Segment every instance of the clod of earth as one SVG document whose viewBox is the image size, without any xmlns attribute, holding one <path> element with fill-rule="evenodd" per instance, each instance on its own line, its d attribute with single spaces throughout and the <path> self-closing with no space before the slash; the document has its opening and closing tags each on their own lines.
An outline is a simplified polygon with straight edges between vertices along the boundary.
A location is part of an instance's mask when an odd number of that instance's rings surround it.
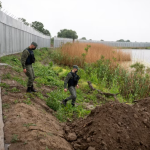
<svg viewBox="0 0 150 150">
<path fill-rule="evenodd" d="M 77 138 L 76 134 L 74 133 L 69 133 L 67 137 L 68 141 L 75 141 Z"/>
<path fill-rule="evenodd" d="M 145 150 L 149 150 L 150 146 L 149 130 L 150 126 L 149 127 L 150 121 L 150 98 L 149 98 L 138 101 L 135 105 L 132 106 L 125 104 L 117 102 L 110 102 L 104 105 L 97 107 L 93 110 L 87 118 L 79 120 L 73 123 L 68 123 L 68 128 L 70 132 L 70 133 L 75 132 L 77 136 L 77 140 L 71 143 L 75 150 L 100 150 L 98 149 L 107 150 L 116 150 L 114 149 L 131 150 L 138 149 Z"/>
</svg>

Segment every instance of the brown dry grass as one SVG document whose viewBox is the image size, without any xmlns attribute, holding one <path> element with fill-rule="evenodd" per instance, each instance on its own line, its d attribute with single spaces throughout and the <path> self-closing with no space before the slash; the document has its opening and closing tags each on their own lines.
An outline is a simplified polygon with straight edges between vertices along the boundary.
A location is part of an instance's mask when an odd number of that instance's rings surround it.
<svg viewBox="0 0 150 150">
<path fill-rule="evenodd" d="M 126 53 L 120 50 L 116 50 L 115 48 L 101 44 L 95 43 L 80 43 L 76 42 L 74 43 L 68 43 L 62 46 L 62 47 L 61 51 L 63 55 L 67 55 L 73 58 L 77 56 L 77 57 L 82 58 L 82 54 L 85 53 L 85 49 L 88 45 L 92 46 L 90 47 L 88 53 L 85 60 L 87 63 L 91 63 L 95 62 L 101 58 L 101 56 L 104 56 L 106 60 L 107 59 L 114 60 L 114 59 L 118 62 L 127 61 L 131 61 L 131 55 L 130 53 Z"/>
</svg>

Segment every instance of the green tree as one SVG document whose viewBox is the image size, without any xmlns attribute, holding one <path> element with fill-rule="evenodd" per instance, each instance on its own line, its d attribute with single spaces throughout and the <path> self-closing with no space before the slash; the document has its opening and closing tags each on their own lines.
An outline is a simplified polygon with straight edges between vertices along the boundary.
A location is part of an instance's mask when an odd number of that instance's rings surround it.
<svg viewBox="0 0 150 150">
<path fill-rule="evenodd" d="M 122 39 L 118 40 L 116 41 L 118 42 L 126 42 Z"/>
<path fill-rule="evenodd" d="M 86 40 L 86 38 L 84 37 L 82 37 L 81 40 Z"/>
<path fill-rule="evenodd" d="M 46 35 L 51 36 L 50 32 L 48 31 L 50 30 L 44 29 L 43 28 L 43 33 Z"/>
<path fill-rule="evenodd" d="M 2 8 L 2 2 L 0 0 L 0 8 Z"/>
<path fill-rule="evenodd" d="M 105 40 L 100 40 L 103 41 Z"/>
<path fill-rule="evenodd" d="M 32 27 L 39 31 L 40 32 L 41 32 L 46 35 L 51 36 L 50 32 L 48 31 L 50 30 L 44 29 L 44 27 L 43 23 L 37 21 L 33 21 L 35 22 L 32 22 Z"/>
<path fill-rule="evenodd" d="M 130 42 L 130 40 L 125 41 L 128 42 Z"/>
<path fill-rule="evenodd" d="M 66 38 L 72 38 L 73 40 L 78 38 L 78 36 L 76 32 L 76 31 L 65 29 L 61 30 L 57 33 L 58 38 L 59 37 Z"/>
<path fill-rule="evenodd" d="M 20 19 L 25 25 L 29 26 L 29 23 L 25 21 L 27 20 L 23 18 L 17 18 Z"/>
<path fill-rule="evenodd" d="M 117 40 L 117 42 L 130 42 L 130 40 L 126 40 L 126 41 L 123 39 L 119 39 L 121 40 Z"/>
</svg>

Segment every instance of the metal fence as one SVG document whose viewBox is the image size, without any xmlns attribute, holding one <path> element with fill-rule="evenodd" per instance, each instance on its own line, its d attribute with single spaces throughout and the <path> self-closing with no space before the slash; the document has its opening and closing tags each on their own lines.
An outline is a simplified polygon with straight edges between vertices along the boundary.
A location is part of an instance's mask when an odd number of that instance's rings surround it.
<svg viewBox="0 0 150 150">
<path fill-rule="evenodd" d="M 87 43 L 97 43 L 106 45 L 116 47 L 121 47 L 132 48 L 137 48 L 135 47 L 140 48 L 150 47 L 150 43 L 138 42 L 116 42 L 104 41 L 88 40 L 75 40 L 76 42 Z M 62 46 L 62 44 L 64 44 L 68 42 L 71 42 L 72 44 L 73 40 L 72 39 L 58 38 L 54 38 L 54 48 L 56 48 Z"/>
<path fill-rule="evenodd" d="M 74 40 L 67 38 L 60 38 L 54 37 L 54 48 L 57 48 L 63 45 L 64 44 L 69 43 L 67 42 L 72 43 L 73 41 Z"/>
<path fill-rule="evenodd" d="M 33 41 L 37 43 L 38 44 L 38 48 L 46 47 L 50 48 L 51 43 L 50 42 L 50 36 L 47 36 L 39 32 L 33 28 L 29 26 L 27 26 L 22 22 L 6 14 L 0 10 L 0 56 L 2 56 L 17 53 L 21 52 L 33 42 Z"/>
</svg>

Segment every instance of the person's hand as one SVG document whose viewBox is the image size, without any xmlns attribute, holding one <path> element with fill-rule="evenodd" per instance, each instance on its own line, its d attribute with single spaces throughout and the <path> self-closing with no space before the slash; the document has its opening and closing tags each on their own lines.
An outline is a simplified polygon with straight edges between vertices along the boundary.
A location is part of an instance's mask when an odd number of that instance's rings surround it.
<svg viewBox="0 0 150 150">
<path fill-rule="evenodd" d="M 67 92 L 67 89 L 64 89 L 65 92 Z"/>
<path fill-rule="evenodd" d="M 23 69 L 23 72 L 26 73 L 27 72 L 26 69 Z"/>
<path fill-rule="evenodd" d="M 77 88 L 79 88 L 79 85 L 77 85 Z"/>
</svg>

